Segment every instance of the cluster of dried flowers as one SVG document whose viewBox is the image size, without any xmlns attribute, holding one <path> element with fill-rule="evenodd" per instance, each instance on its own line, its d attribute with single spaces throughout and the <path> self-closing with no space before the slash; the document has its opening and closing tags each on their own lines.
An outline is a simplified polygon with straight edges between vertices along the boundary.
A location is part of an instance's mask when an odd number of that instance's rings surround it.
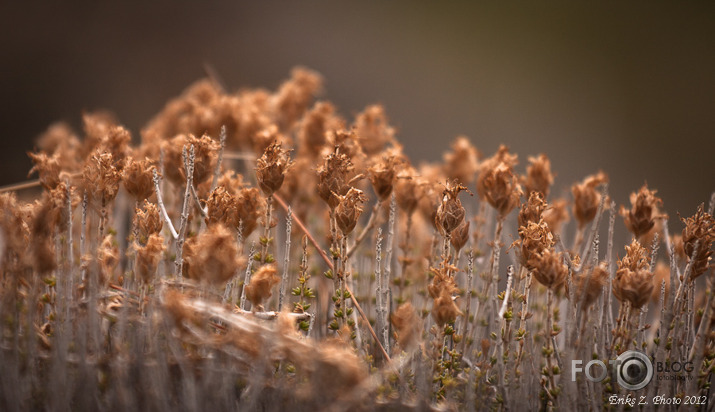
<svg viewBox="0 0 715 412">
<path fill-rule="evenodd" d="M 321 89 L 321 77 L 307 69 L 296 69 L 276 92 L 247 89 L 228 94 L 213 80 L 200 80 L 171 102 L 141 131 L 141 143 L 133 147 L 131 134 L 107 113 L 85 114 L 82 138 L 64 124 L 53 125 L 38 141 L 38 150 L 31 155 L 41 192 L 30 200 L 6 189 L 0 195 L 0 365 L 0 409 L 258 409 L 444 408 L 483 409 L 599 409 L 611 395 L 628 393 L 611 379 L 598 383 L 561 376 L 573 359 L 611 359 L 628 349 L 641 349 L 658 362 L 693 361 L 693 379 L 653 383 L 639 393 L 707 396 L 715 360 L 715 301 L 712 297 L 715 197 L 684 222 L 682 234 L 671 236 L 662 200 L 645 185 L 620 210 L 624 225 L 616 225 L 616 209 L 607 192 L 608 177 L 602 171 L 572 185 L 572 198 L 551 197 L 554 176 L 547 155 L 530 156 L 524 174 L 517 171 L 518 157 L 503 146 L 488 159 L 464 136 L 456 138 L 442 164 L 414 164 L 404 153 L 381 105 L 369 106 L 350 123 L 327 101 L 313 101 Z M 633 236 L 622 257 L 613 243 L 614 231 L 624 228 Z M 608 236 L 605 254 L 599 238 Z M 506 248 L 503 238 L 516 239 Z"/>
</svg>

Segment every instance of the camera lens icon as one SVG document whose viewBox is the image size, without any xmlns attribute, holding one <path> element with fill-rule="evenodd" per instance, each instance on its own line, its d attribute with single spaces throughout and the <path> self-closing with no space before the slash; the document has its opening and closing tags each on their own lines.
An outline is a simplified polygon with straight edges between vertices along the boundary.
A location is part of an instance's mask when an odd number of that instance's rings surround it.
<svg viewBox="0 0 715 412">
<path fill-rule="evenodd" d="M 652 362 L 648 356 L 640 351 L 630 350 L 621 354 L 616 361 L 616 372 L 618 384 L 623 388 L 629 390 L 638 390 L 643 388 L 649 384 L 652 379 L 654 371 Z"/>
</svg>

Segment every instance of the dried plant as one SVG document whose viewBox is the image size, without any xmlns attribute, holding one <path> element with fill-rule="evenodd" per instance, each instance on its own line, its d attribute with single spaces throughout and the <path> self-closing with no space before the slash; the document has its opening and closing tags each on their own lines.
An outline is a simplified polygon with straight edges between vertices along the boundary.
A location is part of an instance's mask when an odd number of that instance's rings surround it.
<svg viewBox="0 0 715 412">
<path fill-rule="evenodd" d="M 548 156 L 540 153 L 519 171 L 517 157 L 504 146 L 485 159 L 467 137 L 457 137 L 440 164 L 413 164 L 404 152 L 382 106 L 372 104 L 348 121 L 328 101 L 312 101 L 323 86 L 320 75 L 298 67 L 276 91 L 247 89 L 227 93 L 215 79 L 200 80 L 170 102 L 142 130 L 140 143 L 133 148 L 130 132 L 104 111 L 84 114 L 81 134 L 62 124 L 51 125 L 30 155 L 37 180 L 0 191 L 0 410 L 237 410 L 453 410 L 596 410 L 605 408 L 612 395 L 714 398 L 709 391 L 715 347 L 715 300 L 712 296 L 715 197 L 679 226 L 676 234 L 655 191 L 643 186 L 620 211 L 625 225 L 616 225 L 615 203 L 610 200 L 604 171 L 573 185 L 573 201 L 549 197 L 555 179 Z M 656 381 L 643 390 L 626 392 L 611 377 L 599 383 L 565 373 L 573 360 L 612 359 L 631 347 L 642 351 L 655 362 L 693 362 L 692 380 Z M 634 236 L 623 255 L 615 240 L 617 230 Z M 41 186 L 38 196 L 11 192 Z M 571 218 L 576 222 L 576 234 L 562 230 Z M 459 196 L 474 183 L 478 197 Z"/>
</svg>

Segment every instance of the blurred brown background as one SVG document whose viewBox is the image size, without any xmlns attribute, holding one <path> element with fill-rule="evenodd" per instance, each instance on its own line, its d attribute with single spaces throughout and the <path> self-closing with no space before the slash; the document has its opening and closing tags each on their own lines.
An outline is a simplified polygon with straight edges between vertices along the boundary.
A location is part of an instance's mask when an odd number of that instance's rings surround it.
<svg viewBox="0 0 715 412">
<path fill-rule="evenodd" d="M 335 102 L 343 114 L 352 115 L 373 101 L 383 103 L 412 159 L 438 160 L 456 134 L 466 134 L 486 154 L 491 154 L 501 141 L 520 154 L 522 171 L 527 155 L 547 152 L 557 173 L 557 191 L 602 167 L 612 178 L 611 191 L 618 203 L 626 203 L 628 194 L 646 181 L 663 196 L 668 213 L 690 214 L 715 188 L 715 10 L 712 2 L 602 2 L 591 4 L 570 2 L 542 4 L 524 2 L 490 5 L 400 2 L 343 3 L 333 2 L 154 2 L 125 1 L 72 3 L 3 2 L 0 12 L 1 107 L 0 185 L 24 180 L 30 164 L 24 153 L 32 148 L 34 138 L 55 120 L 66 120 L 78 129 L 81 110 L 110 109 L 135 133 L 167 101 L 204 74 L 203 63 L 211 64 L 232 90 L 245 85 L 275 88 L 295 64 L 305 65 L 325 75 L 326 98 Z"/>
</svg>

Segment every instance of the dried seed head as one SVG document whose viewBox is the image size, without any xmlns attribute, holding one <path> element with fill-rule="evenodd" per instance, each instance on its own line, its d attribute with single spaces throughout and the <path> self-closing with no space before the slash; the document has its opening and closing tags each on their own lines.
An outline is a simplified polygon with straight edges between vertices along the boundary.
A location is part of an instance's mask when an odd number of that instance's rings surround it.
<svg viewBox="0 0 715 412">
<path fill-rule="evenodd" d="M 175 290 L 170 289 L 166 291 L 163 302 L 163 305 L 166 310 L 172 317 L 176 327 L 181 328 L 185 320 L 194 324 L 199 322 L 199 318 L 194 310 L 184 302 L 185 298 L 183 294 Z"/>
<path fill-rule="evenodd" d="M 207 211 L 206 222 L 209 225 L 220 223 L 228 227 L 235 228 L 238 226 L 237 215 L 237 206 L 236 197 L 234 196 L 222 186 L 218 186 L 209 196 L 206 202 L 206 207 Z"/>
<path fill-rule="evenodd" d="M 297 138 L 300 146 L 299 151 L 299 157 L 305 155 L 312 158 L 317 157 L 326 143 L 326 138 L 328 130 L 338 129 L 343 127 L 343 121 L 336 116 L 334 108 L 332 104 L 325 102 L 318 102 L 304 115 L 297 133 Z"/>
<path fill-rule="evenodd" d="M 370 179 L 372 186 L 380 201 L 386 201 L 392 192 L 396 176 L 396 171 L 397 165 L 400 159 L 394 155 L 389 154 L 383 156 L 380 161 L 374 163 L 368 170 Z"/>
<path fill-rule="evenodd" d="M 153 178 L 154 162 L 147 158 L 140 161 L 128 157 L 122 172 L 122 177 L 124 186 L 128 193 L 134 197 L 136 201 L 141 201 L 150 197 L 154 192 Z"/>
<path fill-rule="evenodd" d="M 682 220 L 686 226 L 683 230 L 682 237 L 684 252 L 692 266 L 690 279 L 693 280 L 706 272 L 709 268 L 713 252 L 711 248 L 715 238 L 715 220 L 711 215 L 704 211 L 704 206 L 702 203 L 693 216 Z M 694 254 L 695 254 L 694 260 L 690 261 Z"/>
<path fill-rule="evenodd" d="M 120 170 L 124 165 L 124 163 L 130 151 L 131 136 L 130 132 L 121 126 L 110 126 L 107 131 L 102 137 L 97 148 L 102 152 L 110 152 L 115 163 L 115 167 Z"/>
<path fill-rule="evenodd" d="M 60 170 L 67 172 L 74 172 L 80 169 L 81 160 L 80 157 L 80 150 L 81 144 L 78 138 L 70 127 L 62 121 L 51 125 L 37 140 L 37 146 L 39 151 L 53 157 L 56 155 L 60 166 Z"/>
<path fill-rule="evenodd" d="M 266 196 L 270 196 L 275 192 L 279 190 L 283 182 L 286 171 L 291 166 L 290 158 L 288 152 L 282 148 L 280 143 L 274 142 L 267 147 L 262 155 L 257 161 L 256 173 L 258 184 L 261 189 Z"/>
<path fill-rule="evenodd" d="M 340 196 L 340 202 L 335 209 L 335 216 L 338 226 L 342 233 L 346 236 L 353 231 L 363 210 L 361 206 L 368 199 L 361 190 L 351 187 L 345 196 Z"/>
<path fill-rule="evenodd" d="M 563 257 L 562 253 L 558 253 L 550 249 L 546 249 L 541 254 L 533 255 L 527 265 L 534 268 L 532 272 L 535 279 L 540 283 L 546 287 L 553 290 L 557 290 L 564 284 L 568 274 L 568 268 L 563 262 Z"/>
<path fill-rule="evenodd" d="M 168 179 L 176 185 L 184 185 L 186 181 L 186 171 L 184 166 L 183 153 L 185 147 L 194 146 L 194 156 L 195 156 L 193 177 L 195 185 L 199 185 L 212 175 L 215 169 L 217 158 L 217 153 L 220 147 L 219 143 L 214 140 L 207 135 L 198 138 L 191 134 L 187 135 L 181 134 L 163 143 L 163 147 L 165 155 L 165 166 L 164 171 Z"/>
<path fill-rule="evenodd" d="M 608 182 L 608 176 L 600 170 L 597 174 L 588 176 L 580 183 L 573 185 L 571 189 L 574 199 L 573 213 L 579 223 L 579 227 L 582 227 L 590 222 L 595 218 L 601 199 L 601 193 L 595 189 L 598 186 Z"/>
<path fill-rule="evenodd" d="M 436 212 L 435 223 L 442 233 L 446 235 L 450 234 L 462 224 L 465 216 L 465 210 L 458 197 L 459 193 L 463 190 L 468 189 L 460 183 L 447 181 L 447 184 L 442 194 L 442 200 Z"/>
<path fill-rule="evenodd" d="M 422 322 L 412 304 L 408 302 L 400 305 L 397 309 L 391 316 L 391 320 L 397 332 L 397 340 L 398 344 L 404 351 L 409 352 L 416 348 L 422 333 Z"/>
<path fill-rule="evenodd" d="M 113 201 L 118 191 L 121 178 L 121 174 L 114 164 L 114 159 L 111 153 L 97 151 L 88 159 L 83 171 L 83 186 L 87 193 L 90 200 L 107 204 Z"/>
<path fill-rule="evenodd" d="M 336 146 L 333 152 L 324 157 L 324 164 L 320 166 L 317 172 L 318 176 L 318 180 L 317 190 L 318 194 L 328 205 L 331 209 L 335 209 L 338 205 L 340 201 L 339 196 L 345 195 L 349 189 L 347 182 L 347 176 L 352 167 L 352 165 L 347 155 L 340 153 L 340 146 Z"/>
<path fill-rule="evenodd" d="M 163 226 L 163 220 L 161 217 L 159 209 L 157 205 L 144 199 L 143 208 L 136 208 L 135 211 L 134 224 L 137 228 L 140 235 L 140 239 L 144 240 L 148 239 L 151 235 L 160 233 Z"/>
<path fill-rule="evenodd" d="M 151 283 L 155 275 L 163 253 L 166 249 L 162 236 L 158 234 L 150 234 L 145 246 L 139 245 L 135 246 L 137 250 L 135 265 L 135 271 L 138 277 L 147 285 Z"/>
<path fill-rule="evenodd" d="M 545 154 L 541 154 L 537 157 L 527 157 L 530 164 L 526 169 L 527 172 L 524 184 L 527 194 L 538 192 L 542 194 L 545 199 L 548 196 L 550 188 L 554 180 L 554 176 L 551 171 L 551 162 Z"/>
<path fill-rule="evenodd" d="M 409 215 L 411 215 L 415 211 L 422 193 L 417 177 L 417 172 L 411 166 L 407 166 L 398 173 L 394 186 L 396 200 L 398 207 Z"/>
<path fill-rule="evenodd" d="M 564 199 L 560 198 L 553 201 L 542 213 L 542 217 L 552 232 L 556 234 L 560 233 L 563 224 L 569 221 L 570 217 L 568 211 L 568 201 Z"/>
<path fill-rule="evenodd" d="M 40 184 L 46 189 L 50 190 L 56 187 L 60 181 L 60 174 L 62 170 L 59 161 L 59 155 L 55 154 L 51 156 L 41 152 L 36 154 L 27 152 L 34 165 L 28 174 L 29 176 L 36 172 L 38 172 Z"/>
<path fill-rule="evenodd" d="M 254 231 L 258 223 L 259 218 L 263 216 L 265 207 L 265 201 L 261 195 L 259 189 L 254 187 L 241 189 L 236 197 L 236 216 L 235 220 L 237 227 L 242 225 L 243 229 L 242 235 L 244 239 Z"/>
<path fill-rule="evenodd" d="M 459 136 L 452 142 L 452 152 L 445 153 L 443 157 L 444 163 L 444 172 L 450 180 L 455 180 L 466 185 L 472 184 L 479 169 L 479 162 L 480 154 L 477 148 L 473 146 L 467 137 L 463 136 Z"/>
<path fill-rule="evenodd" d="M 290 146 L 292 141 L 279 131 L 278 126 L 274 124 L 271 124 L 263 129 L 258 131 L 252 138 L 252 144 L 254 153 L 260 154 L 264 153 L 271 144 L 277 143 L 282 146 Z"/>
<path fill-rule="evenodd" d="M 490 205 L 496 209 L 502 218 L 509 214 L 512 209 L 518 205 L 522 190 L 517 177 L 513 171 L 513 167 L 516 163 L 517 155 L 509 155 L 507 147 L 502 145 L 496 154 L 482 163 L 477 181 L 477 190 L 481 198 L 488 201 Z"/>
<path fill-rule="evenodd" d="M 53 239 L 54 229 L 50 220 L 51 216 L 52 204 L 49 197 L 45 196 L 41 201 L 37 201 L 27 206 L 25 213 L 27 213 L 26 221 L 29 227 L 29 238 L 31 255 L 27 256 L 29 261 L 27 266 L 34 267 L 36 271 L 42 274 L 50 272 L 57 267 L 57 263 Z"/>
<path fill-rule="evenodd" d="M 113 279 L 115 270 L 119 262 L 119 250 L 118 245 L 113 235 L 106 235 L 104 238 L 97 251 L 97 255 L 96 255 L 100 265 L 102 280 L 105 285 Z"/>
<path fill-rule="evenodd" d="M 518 217 L 519 226 L 526 226 L 530 222 L 538 222 L 541 220 L 542 214 L 547 208 L 547 204 L 544 200 L 542 193 L 538 191 L 532 191 L 529 195 L 528 201 L 522 204 Z"/>
<path fill-rule="evenodd" d="M 326 399 L 337 400 L 342 407 L 348 405 L 347 401 L 350 394 L 362 385 L 369 375 L 364 362 L 351 350 L 347 350 L 344 344 L 330 343 L 321 347 L 314 355 L 311 360 L 311 376 L 313 396 L 317 399 Z"/>
<path fill-rule="evenodd" d="M 246 286 L 246 296 L 252 304 L 254 309 L 263 310 L 262 303 L 272 296 L 272 288 L 279 283 L 280 277 L 278 276 L 276 267 L 272 264 L 268 264 L 260 267 L 252 276 L 250 280 L 250 284 Z"/>
<path fill-rule="evenodd" d="M 395 131 L 389 124 L 384 109 L 381 105 L 372 105 L 367 107 L 364 111 L 357 115 L 355 122 L 355 127 L 360 146 L 366 155 L 372 156 L 381 152 L 387 144 L 393 142 Z"/>
<path fill-rule="evenodd" d="M 458 252 L 465 246 L 469 239 L 470 221 L 465 221 L 456 229 L 455 229 L 450 238 L 450 242 L 457 252 Z"/>
<path fill-rule="evenodd" d="M 69 190 L 66 182 L 60 182 L 55 188 L 46 193 L 46 198 L 42 201 L 47 203 L 47 207 L 43 213 L 45 222 L 51 228 L 60 231 L 65 231 L 68 225 L 68 201 L 70 201 L 73 209 L 80 201 L 76 188 L 71 187 Z"/>
<path fill-rule="evenodd" d="M 653 274 L 649 270 L 648 254 L 647 250 L 643 247 L 634 239 L 630 246 L 626 246 L 626 256 L 622 259 L 618 261 L 618 269 L 615 277 L 613 281 L 613 292 L 615 297 L 622 303 L 626 301 L 630 302 L 633 308 L 639 309 L 650 299 L 654 289 Z"/>
<path fill-rule="evenodd" d="M 575 298 L 578 305 L 583 300 L 584 309 L 590 307 L 598 298 L 601 294 L 604 286 L 608 283 L 609 276 L 606 262 L 603 262 L 595 267 L 591 273 L 589 274 L 582 273 L 574 278 L 574 284 L 576 288 Z M 568 284 L 566 284 L 567 288 L 568 293 Z"/>
<path fill-rule="evenodd" d="M 662 204 L 662 200 L 655 196 L 656 191 L 648 190 L 647 184 L 640 188 L 638 193 L 633 192 L 630 196 L 631 209 L 627 210 L 624 206 L 621 206 L 620 213 L 623 217 L 627 228 L 637 239 L 646 234 L 655 226 L 655 220 L 658 216 L 658 207 Z"/>
<path fill-rule="evenodd" d="M 649 268 L 649 253 L 635 238 L 629 246 L 625 246 L 626 254 L 622 259 L 618 261 L 618 265 L 619 269 L 626 268 L 634 272 L 647 269 Z"/>
<path fill-rule="evenodd" d="M 450 323 L 455 321 L 457 317 L 463 314 L 456 304 L 449 287 L 444 283 L 441 284 L 445 287 L 438 287 L 438 296 L 433 300 L 432 316 L 436 324 L 442 327 L 447 323 Z"/>
<path fill-rule="evenodd" d="M 287 130 L 303 115 L 314 96 L 319 92 L 322 87 L 322 78 L 317 72 L 300 67 L 292 68 L 291 74 L 291 78 L 283 83 L 279 88 L 274 97 L 273 101 L 277 119 L 283 130 Z"/>
<path fill-rule="evenodd" d="M 613 292 L 615 297 L 622 303 L 629 301 L 632 307 L 638 309 L 648 302 L 654 290 L 653 274 L 647 270 L 641 270 L 634 272 L 627 268 L 617 270 L 613 283 Z"/>
<path fill-rule="evenodd" d="M 211 226 L 207 231 L 187 240 L 185 247 L 185 266 L 188 266 L 187 271 L 188 277 L 213 285 L 224 285 L 244 263 L 238 257 L 238 249 L 235 238 L 231 231 L 219 223 Z"/>
<path fill-rule="evenodd" d="M 82 115 L 84 134 L 83 144 L 81 152 L 81 158 L 86 158 L 99 148 L 103 140 L 108 134 L 111 128 L 117 126 L 117 122 L 115 118 L 111 113 L 104 111 L 96 111 L 98 112 L 86 113 Z"/>
<path fill-rule="evenodd" d="M 535 265 L 539 262 L 538 258 L 544 251 L 553 247 L 554 243 L 553 235 L 546 223 L 542 219 L 538 223 L 532 222 L 528 222 L 526 226 L 519 227 L 519 235 L 521 239 L 521 257 L 522 263 L 531 270 L 537 269 Z"/>
<path fill-rule="evenodd" d="M 12 251 L 18 254 L 26 248 L 30 234 L 30 231 L 26 221 L 25 214 L 22 207 L 18 204 L 15 192 L 7 192 L 5 193 L 0 193 L 0 230 L 2 230 L 2 236 L 6 246 L 6 251 L 2 251 L 0 247 L 0 252 Z"/>
</svg>

